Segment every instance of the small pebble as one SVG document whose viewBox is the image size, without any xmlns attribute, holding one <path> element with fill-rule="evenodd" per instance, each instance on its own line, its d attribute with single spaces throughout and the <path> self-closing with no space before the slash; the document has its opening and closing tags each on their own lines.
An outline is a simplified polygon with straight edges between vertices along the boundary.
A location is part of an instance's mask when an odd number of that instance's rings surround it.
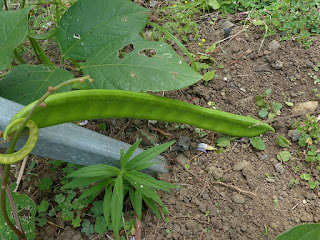
<svg viewBox="0 0 320 240">
<path fill-rule="evenodd" d="M 240 171 L 247 167 L 249 165 L 249 161 L 248 163 L 245 159 L 244 161 L 238 163 L 233 166 L 233 171 L 238 172 L 236 171 Z"/>
<path fill-rule="evenodd" d="M 244 198 L 241 194 L 234 192 L 231 197 L 232 201 L 236 203 L 241 204 L 245 203 L 245 199 Z"/>
</svg>

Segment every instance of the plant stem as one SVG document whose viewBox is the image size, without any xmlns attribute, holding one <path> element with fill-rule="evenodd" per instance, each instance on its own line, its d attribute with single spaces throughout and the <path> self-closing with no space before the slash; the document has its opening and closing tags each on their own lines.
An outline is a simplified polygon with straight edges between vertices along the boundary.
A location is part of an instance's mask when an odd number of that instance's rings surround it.
<svg viewBox="0 0 320 240">
<path fill-rule="evenodd" d="M 27 239 L 24 233 L 19 231 L 10 220 L 6 210 L 5 196 L 7 187 L 8 187 L 7 182 L 8 184 L 8 179 L 10 171 L 10 164 L 6 164 L 5 167 L 2 185 L 1 188 L 0 203 L 1 207 L 1 211 L 4 219 L 7 224 L 10 228 L 19 238 L 20 239 Z"/>
<path fill-rule="evenodd" d="M 25 0 L 22 0 L 21 7 L 22 8 L 24 8 L 25 4 Z"/>
<path fill-rule="evenodd" d="M 60 16 L 59 9 L 59 4 L 56 4 L 56 20 L 58 26 Z"/>
<path fill-rule="evenodd" d="M 11 192 L 9 188 L 7 186 L 6 191 L 8 198 L 12 211 L 14 215 L 14 220 L 15 218 L 16 224 L 19 226 L 17 226 L 20 231 L 23 232 L 23 231 L 20 220 L 18 214 L 16 207 L 15 207 Z M 4 176 L 1 166 L 0 169 L 0 177 L 2 180 Z"/>
<path fill-rule="evenodd" d="M 78 64 L 75 60 L 70 58 L 71 62 L 79 69 L 81 68 L 80 64 Z"/>
<path fill-rule="evenodd" d="M 26 63 L 21 57 L 18 53 L 16 49 L 14 49 L 14 54 L 15 56 L 21 64 L 26 64 Z"/>
<path fill-rule="evenodd" d="M 43 60 L 44 64 L 50 65 L 54 65 L 46 54 L 45 54 L 36 40 L 37 39 L 31 38 L 33 37 L 28 36 L 29 40 L 30 40 L 31 44 L 35 51 L 37 51 L 37 52 L 41 58 Z"/>
<path fill-rule="evenodd" d="M 175 42 L 183 51 L 188 58 L 189 58 L 192 63 L 193 68 L 197 71 L 195 61 L 191 54 L 190 53 L 186 48 L 178 39 L 165 29 L 160 26 L 157 24 L 152 22 L 148 22 L 148 24 L 155 28 L 159 29 L 162 32 Z"/>
<path fill-rule="evenodd" d="M 8 10 L 8 8 L 6 0 L 4 0 L 5 9 Z"/>
<path fill-rule="evenodd" d="M 31 37 L 30 39 L 28 35 L 28 37 L 29 39 L 32 47 L 35 53 L 36 57 L 40 64 L 41 62 L 42 64 L 42 61 L 37 51 L 35 46 L 34 45 L 34 41 L 31 41 Z"/>
</svg>

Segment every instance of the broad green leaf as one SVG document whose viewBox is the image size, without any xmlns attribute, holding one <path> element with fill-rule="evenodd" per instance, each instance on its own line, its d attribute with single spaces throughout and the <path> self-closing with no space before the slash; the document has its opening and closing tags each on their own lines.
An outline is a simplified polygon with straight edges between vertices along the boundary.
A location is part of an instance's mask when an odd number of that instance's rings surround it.
<svg viewBox="0 0 320 240">
<path fill-rule="evenodd" d="M 2 79 L 0 79 L 0 96 L 19 103 L 25 105 L 26 105 L 38 99 L 44 95 L 48 90 L 48 86 L 55 86 L 67 80 L 74 78 L 73 74 L 70 72 L 61 68 L 49 65 L 40 65 L 34 66 L 22 64 L 15 67 Z M 61 92 L 71 90 L 71 86 L 67 86 L 56 92 Z"/>
<path fill-rule="evenodd" d="M 215 71 L 209 71 L 205 73 L 204 74 L 202 78 L 204 81 L 208 81 L 212 80 L 215 76 Z"/>
<path fill-rule="evenodd" d="M 122 155 L 120 160 L 121 166 L 122 167 L 120 168 L 125 169 L 128 162 L 130 158 L 137 148 L 142 140 L 141 138 L 140 140 L 139 140 L 133 144 L 123 156 Z M 123 149 L 120 150 L 123 151 Z"/>
<path fill-rule="evenodd" d="M 105 43 L 116 39 L 120 36 L 130 33 L 138 33 L 142 31 L 147 23 L 148 15 L 148 10 L 142 7 L 137 4 L 127 0 L 79 0 L 69 8 L 67 12 L 62 17 L 58 25 L 57 36 L 57 41 L 62 53 L 62 58 L 72 58 L 78 60 L 85 60 L 98 48 Z"/>
<path fill-rule="evenodd" d="M 147 197 L 143 195 L 142 197 L 144 201 L 147 205 L 155 214 L 159 219 L 162 219 L 159 211 L 155 203 L 152 199 Z"/>
<path fill-rule="evenodd" d="M 3 10 L 4 0 L 0 0 L 0 11 L 2 11 Z"/>
<path fill-rule="evenodd" d="M 98 183 L 86 190 L 79 198 L 79 200 L 85 199 L 86 198 L 90 196 L 97 196 L 102 190 L 103 189 L 106 187 L 107 183 L 108 182 L 105 181 Z M 95 197 L 92 199 L 93 200 Z"/>
<path fill-rule="evenodd" d="M 253 147 L 259 150 L 264 150 L 265 148 L 265 144 L 263 140 L 259 137 L 252 137 L 251 139 L 250 137 L 250 142 Z"/>
<path fill-rule="evenodd" d="M 212 7 L 213 10 L 218 10 L 220 7 L 220 5 L 218 1 L 216 0 L 209 0 L 208 3 L 209 6 Z"/>
<path fill-rule="evenodd" d="M 142 188 L 146 186 L 157 189 L 161 189 L 166 191 L 170 191 L 170 188 L 174 188 L 175 186 L 170 184 L 163 181 L 156 180 L 156 179 L 146 174 L 138 172 L 132 171 L 128 172 L 126 172 L 124 173 L 124 177 L 129 180 L 136 182 Z"/>
<path fill-rule="evenodd" d="M 281 147 L 288 148 L 290 146 L 290 142 L 283 136 L 279 136 L 276 138 L 278 143 Z"/>
<path fill-rule="evenodd" d="M 318 223 L 314 224 L 304 224 L 296 226 L 285 232 L 279 235 L 276 239 L 277 240 L 320 240 L 320 224 Z"/>
<path fill-rule="evenodd" d="M 12 11 L 0 11 L 0 66 L 0 70 L 4 69 L 9 67 L 14 55 L 13 54 L 14 49 L 20 45 L 26 37 L 28 29 L 28 13 L 30 8 L 21 9 Z"/>
<path fill-rule="evenodd" d="M 26 195 L 14 192 L 11 192 L 19 217 L 22 227 L 25 232 L 28 239 L 35 239 L 35 223 L 36 205 L 31 198 Z M 10 228 L 6 225 L 4 220 L 2 214 L 0 214 L 0 238 L 8 240 L 18 240 L 17 235 L 12 232 Z M 12 210 L 8 199 L 6 195 L 6 209 L 8 214 L 11 221 L 15 224 L 15 220 L 12 216 Z M 2 183 L 2 179 L 0 179 L 0 186 Z"/>
<path fill-rule="evenodd" d="M 112 185 L 109 185 L 106 189 L 104 198 L 103 203 L 103 207 L 104 217 L 108 227 L 110 224 L 111 207 L 112 190 Z"/>
<path fill-rule="evenodd" d="M 153 147 L 139 154 L 129 161 L 126 167 L 126 170 L 132 170 L 132 169 L 140 167 L 142 165 L 151 161 L 157 156 L 167 149 L 173 144 L 176 142 L 174 141 L 173 141 Z"/>
<path fill-rule="evenodd" d="M 93 165 L 85 167 L 84 167 L 68 175 L 68 177 L 98 177 L 103 176 L 106 178 L 112 177 L 118 175 L 120 172 L 121 171 L 117 168 L 112 166 L 100 164 L 95 164 L 97 165 Z"/>
<path fill-rule="evenodd" d="M 106 89 L 114 89 L 136 91 L 158 91 L 175 90 L 183 88 L 193 84 L 200 80 L 202 76 L 193 69 L 169 46 L 162 42 L 151 42 L 144 39 L 139 34 L 131 34 L 109 41 L 91 55 L 82 67 L 84 74 L 89 75 L 94 79 L 93 83 L 89 84 L 91 88 Z M 124 53 L 122 49 L 132 43 L 131 52 Z"/>
<path fill-rule="evenodd" d="M 116 181 L 113 191 L 113 193 L 111 201 L 111 221 L 113 229 L 113 232 L 115 236 L 115 239 L 118 239 L 119 232 L 121 224 L 122 217 L 123 201 L 123 194 L 124 196 L 123 187 L 123 182 L 122 175 L 119 175 Z"/>
<path fill-rule="evenodd" d="M 98 182 L 104 179 L 107 179 L 103 176 L 101 177 L 91 177 L 79 178 L 75 178 L 70 182 L 64 185 L 61 189 L 72 189 L 80 187 L 87 186 L 93 183 Z"/>
<path fill-rule="evenodd" d="M 277 159 L 280 161 L 285 161 L 283 162 L 289 161 L 290 157 L 291 157 L 291 153 L 287 151 L 282 151 L 278 154 L 277 155 Z"/>
</svg>

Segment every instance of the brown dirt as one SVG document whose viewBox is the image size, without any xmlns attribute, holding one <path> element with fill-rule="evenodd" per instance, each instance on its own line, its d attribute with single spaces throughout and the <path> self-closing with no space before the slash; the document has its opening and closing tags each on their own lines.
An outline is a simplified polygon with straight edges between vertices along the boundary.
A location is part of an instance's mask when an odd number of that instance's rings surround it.
<svg viewBox="0 0 320 240">
<path fill-rule="evenodd" d="M 263 37 L 263 31 L 256 27 L 250 27 L 247 31 L 239 33 L 234 39 L 218 44 L 219 49 L 211 55 L 223 69 L 216 69 L 217 77 L 206 85 L 201 81 L 194 85 L 178 91 L 164 92 L 165 96 L 208 107 L 208 101 L 214 101 L 218 109 L 236 114 L 247 115 L 259 118 L 255 99 L 256 95 L 262 95 L 267 88 L 273 89 L 268 102 L 280 102 L 284 106 L 281 113 L 271 125 L 276 129 L 276 133 L 266 133 L 262 137 L 267 146 L 263 152 L 252 148 L 247 139 L 236 140 L 220 154 L 213 151 L 201 154 L 196 149 L 197 144 L 203 142 L 213 146 L 220 135 L 210 132 L 203 139 L 194 131 L 194 127 L 188 126 L 184 129 L 176 129 L 174 124 L 166 124 L 159 122 L 151 124 L 146 121 L 122 119 L 118 120 L 103 120 L 91 121 L 89 127 L 96 131 L 132 144 L 137 137 L 141 137 L 141 130 L 151 137 L 144 139 L 142 146 L 149 146 L 153 143 L 160 143 L 177 140 L 182 136 L 188 137 L 191 141 L 190 149 L 182 152 L 173 148 L 164 154 L 171 163 L 170 173 L 158 175 L 160 179 L 183 186 L 168 193 L 159 192 L 169 211 L 169 222 L 159 221 L 149 210 L 145 212 L 142 225 L 142 235 L 144 239 L 213 239 L 217 240 L 234 239 L 274 239 L 280 233 L 296 225 L 307 222 L 319 222 L 320 210 L 319 189 L 311 190 L 304 182 L 291 188 L 288 183 L 292 177 L 298 179 L 301 173 L 310 173 L 314 179 L 320 181 L 319 171 L 310 168 L 299 153 L 301 150 L 295 141 L 288 150 L 293 154 L 291 160 L 283 164 L 283 172 L 279 173 L 279 162 L 275 155 L 282 150 L 276 142 L 276 136 L 282 135 L 288 138 L 289 125 L 292 120 L 290 107 L 285 106 L 284 101 L 290 101 L 295 104 L 307 101 L 320 101 L 312 91 L 316 86 L 308 75 L 320 61 L 320 38 L 313 38 L 313 46 L 307 50 L 293 41 L 279 41 L 280 47 L 274 51 L 269 51 L 268 46 L 272 40 L 277 40 L 276 36 L 268 38 L 263 43 L 262 51 L 257 53 Z M 49 191 L 45 192 L 39 191 L 35 186 L 39 178 L 46 176 L 56 182 L 62 174 L 52 173 L 46 159 L 36 157 L 38 164 L 33 172 L 38 172 L 38 176 L 30 176 L 32 185 L 26 182 L 22 185 L 22 192 L 28 194 L 39 204 L 44 197 L 49 199 L 54 197 L 54 193 Z M 71 239 L 108 239 L 107 237 L 94 235 L 88 238 L 79 230 L 64 230 L 70 223 L 57 218 L 51 220 L 55 224 L 48 225 L 42 229 L 38 228 L 38 239 L 60 239 L 67 237 Z M 212 26 L 204 18 L 199 27 L 207 47 L 223 38 L 223 32 L 218 25 Z M 189 171 L 177 159 L 182 154 L 191 161 Z M 242 171 L 233 171 L 234 165 L 248 161 L 247 165 Z M 99 123 L 107 123 L 108 129 L 104 131 L 99 129 Z M 278 70 L 274 69 L 277 60 L 283 63 L 283 67 Z M 242 26 L 238 23 L 231 34 L 241 31 Z M 193 46 L 197 45 L 196 51 L 204 52 L 194 41 Z M 306 119 L 304 115 L 293 119 Z M 216 180 L 223 179 L 223 185 Z M 294 171 L 298 166 L 299 172 Z"/>
</svg>

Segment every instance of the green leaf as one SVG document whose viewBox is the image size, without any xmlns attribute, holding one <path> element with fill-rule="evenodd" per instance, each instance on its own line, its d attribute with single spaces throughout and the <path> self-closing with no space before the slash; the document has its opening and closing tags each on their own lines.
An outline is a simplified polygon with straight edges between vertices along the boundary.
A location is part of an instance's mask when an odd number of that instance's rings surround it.
<svg viewBox="0 0 320 240">
<path fill-rule="evenodd" d="M 286 101 L 285 104 L 290 107 L 292 107 L 294 104 L 292 102 Z"/>
<path fill-rule="evenodd" d="M 250 137 L 250 142 L 253 147 L 259 150 L 265 150 L 265 144 L 263 140 L 259 137 L 252 137 L 251 139 Z"/>
<path fill-rule="evenodd" d="M 161 206 L 165 206 L 164 205 L 161 199 L 154 189 L 153 189 L 146 187 L 142 187 L 137 183 L 131 180 L 129 180 L 127 179 L 130 184 L 138 191 L 143 195 L 147 196 L 147 197 L 152 199 L 156 202 Z"/>
<path fill-rule="evenodd" d="M 206 53 L 209 52 L 210 52 L 216 49 L 216 44 L 215 43 L 206 49 Z"/>
<path fill-rule="evenodd" d="M 175 90 L 183 88 L 193 84 L 201 79 L 201 75 L 194 70 L 175 52 L 166 44 L 162 42 L 151 42 L 144 39 L 138 34 L 128 35 L 109 41 L 91 55 L 82 67 L 84 75 L 90 75 L 95 81 L 89 85 L 91 88 L 106 89 L 114 89 L 136 91 L 158 91 Z M 123 47 L 133 44 L 133 50 L 120 58 L 119 57 Z M 155 52 L 155 56 L 149 56 L 143 55 L 145 51 Z"/>
<path fill-rule="evenodd" d="M 308 181 L 312 178 L 311 177 L 310 174 L 304 173 L 300 175 L 301 179 Z"/>
<path fill-rule="evenodd" d="M 42 200 L 40 204 L 37 206 L 37 210 L 39 213 L 43 213 L 47 211 L 49 207 L 49 202 L 46 200 Z"/>
<path fill-rule="evenodd" d="M 279 235 L 276 239 L 277 240 L 320 240 L 320 223 L 316 223 L 318 224 L 304 224 L 296 226 L 285 232 Z"/>
<path fill-rule="evenodd" d="M 133 144 L 123 156 L 121 156 L 120 160 L 121 164 L 121 168 L 124 169 L 125 169 L 128 162 L 130 158 L 137 148 L 142 140 L 141 138 L 140 140 L 139 140 Z M 120 150 L 123 151 L 123 149 Z"/>
<path fill-rule="evenodd" d="M 122 216 L 123 202 L 123 194 L 124 196 L 123 189 L 123 182 L 122 175 L 119 175 L 117 178 L 113 191 L 113 193 L 111 201 L 111 220 L 112 224 L 113 232 L 115 236 L 115 239 L 118 239 L 120 227 L 121 225 Z"/>
<path fill-rule="evenodd" d="M 275 111 L 278 111 L 284 106 L 280 103 L 274 103 L 273 102 L 272 107 Z"/>
<path fill-rule="evenodd" d="M 44 95 L 48 90 L 48 86 L 55 86 L 61 83 L 74 77 L 72 73 L 68 71 L 61 68 L 49 65 L 40 65 L 34 66 L 22 64 L 15 67 L 2 79 L 0 79 L 0 96 L 24 105 L 26 105 L 38 99 Z M 58 92 L 69 91 L 73 87 L 67 86 L 57 91 Z"/>
<path fill-rule="evenodd" d="M 159 219 L 162 219 L 159 211 L 155 203 L 152 199 L 147 197 L 143 195 L 142 197 L 144 201 L 147 205 L 155 214 Z"/>
<path fill-rule="evenodd" d="M 0 11 L 4 10 L 3 9 L 4 0 L 0 0 Z"/>
<path fill-rule="evenodd" d="M 281 147 L 288 148 L 290 146 L 290 142 L 283 136 L 279 136 L 276 138 L 278 143 Z"/>
<path fill-rule="evenodd" d="M 225 147 L 229 146 L 231 141 L 233 138 L 227 137 L 219 137 L 217 140 L 217 146 L 221 147 Z"/>
<path fill-rule="evenodd" d="M 24 40 L 27 34 L 28 28 L 28 13 L 30 8 L 21 9 L 12 11 L 0 11 L 0 52 L 0 71 L 8 67 L 9 67 L 14 55 L 13 54 L 14 49 L 20 45 Z"/>
<path fill-rule="evenodd" d="M 268 89 L 266 89 L 265 92 L 265 96 L 269 96 L 272 92 L 272 89 L 270 88 Z"/>
<path fill-rule="evenodd" d="M 291 157 L 291 153 L 287 151 L 282 151 L 278 154 L 277 155 L 277 159 L 280 161 L 285 161 L 283 162 L 289 161 L 290 157 Z"/>
<path fill-rule="evenodd" d="M 99 176 L 101 177 L 91 177 L 79 178 L 75 178 L 70 182 L 66 184 L 62 187 L 61 186 L 62 191 L 64 189 L 72 189 L 89 185 L 93 183 L 98 182 L 104 179 L 106 179 L 106 177 L 102 176 L 103 177 Z"/>
<path fill-rule="evenodd" d="M 79 198 L 79 200 L 81 200 L 90 196 L 94 196 L 94 198 L 106 187 L 107 183 L 104 181 L 99 183 L 98 183 L 86 190 Z"/>
<path fill-rule="evenodd" d="M 124 178 L 135 182 L 142 188 L 146 186 L 157 189 L 161 189 L 169 192 L 170 190 L 170 188 L 174 188 L 175 186 L 166 182 L 157 180 L 150 176 L 146 174 L 138 172 L 132 171 L 128 172 L 125 172 L 124 174 Z"/>
<path fill-rule="evenodd" d="M 32 199 L 25 195 L 15 192 L 11 192 L 15 205 L 17 209 L 20 221 L 23 229 L 28 232 L 26 234 L 27 239 L 35 239 L 35 217 L 37 208 L 35 204 Z M 19 240 L 16 234 L 12 232 L 12 230 L 8 227 L 3 218 L 3 214 L 0 214 L 0 235 L 1 239 Z M 6 210 L 8 214 L 11 221 L 14 225 L 16 223 L 11 213 L 12 211 L 7 195 L 6 196 Z M 0 185 L 2 184 L 2 180 L 0 177 Z"/>
<path fill-rule="evenodd" d="M 141 220 L 142 214 L 142 195 L 140 191 L 133 191 L 133 189 L 131 188 L 129 188 L 129 194 L 131 202 L 135 212 L 137 215 L 139 220 Z"/>
<path fill-rule="evenodd" d="M 259 96 L 256 96 L 256 102 L 257 106 L 261 107 L 265 107 L 265 103 L 264 99 L 261 95 L 257 95 Z"/>
<path fill-rule="evenodd" d="M 104 234 L 104 231 L 105 233 L 107 229 L 107 225 L 105 219 L 101 216 L 97 216 L 99 217 L 96 217 L 95 227 L 94 228 L 96 233 L 100 234 Z"/>
<path fill-rule="evenodd" d="M 209 71 L 205 73 L 202 78 L 204 81 L 208 81 L 212 80 L 215 76 L 215 71 Z"/>
<path fill-rule="evenodd" d="M 261 118 L 265 118 L 268 114 L 269 113 L 267 109 L 265 108 L 261 108 L 260 112 L 259 110 L 259 115 Z"/>
<path fill-rule="evenodd" d="M 57 41 L 62 53 L 62 58 L 72 58 L 78 60 L 86 60 L 94 51 L 107 42 L 112 42 L 112 40 L 121 38 L 121 36 L 130 33 L 140 33 L 144 28 L 147 22 L 148 16 L 148 10 L 131 1 L 123 0 L 112 1 L 100 0 L 79 0 L 69 8 L 59 21 L 57 33 Z"/>
<path fill-rule="evenodd" d="M 82 168 L 68 175 L 67 177 L 102 177 L 102 176 L 106 178 L 113 177 L 119 174 L 120 172 L 121 171 L 117 168 L 112 166 L 100 164 L 96 164 L 98 165 L 93 165 L 85 167 Z"/>
<path fill-rule="evenodd" d="M 104 198 L 103 203 L 103 208 L 104 216 L 107 226 L 111 225 L 110 224 L 111 207 L 112 190 L 112 185 L 109 185 L 106 189 Z"/>
<path fill-rule="evenodd" d="M 220 7 L 220 5 L 218 1 L 216 0 L 209 0 L 208 3 L 209 6 L 214 10 L 218 10 Z"/>
<path fill-rule="evenodd" d="M 129 161 L 126 167 L 126 170 L 131 170 L 137 168 L 146 163 L 153 160 L 153 159 L 164 151 L 168 148 L 173 144 L 176 142 L 174 141 L 170 141 L 172 142 L 165 143 L 151 148 L 139 154 Z"/>
<path fill-rule="evenodd" d="M 55 200 L 58 204 L 62 204 L 65 200 L 66 198 L 64 194 L 60 193 L 61 194 L 56 195 Z"/>
<path fill-rule="evenodd" d="M 47 177 L 42 178 L 40 179 L 40 183 L 38 183 L 38 188 L 41 190 L 46 190 L 51 188 L 49 187 L 51 187 L 53 183 L 51 179 Z"/>
</svg>

